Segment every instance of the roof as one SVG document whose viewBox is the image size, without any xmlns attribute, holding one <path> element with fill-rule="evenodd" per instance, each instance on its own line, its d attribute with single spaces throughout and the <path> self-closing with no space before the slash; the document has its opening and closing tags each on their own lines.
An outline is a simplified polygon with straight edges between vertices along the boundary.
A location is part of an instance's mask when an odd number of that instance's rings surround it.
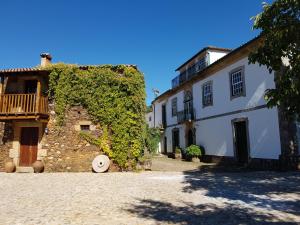
<svg viewBox="0 0 300 225">
<path fill-rule="evenodd" d="M 194 55 L 180 66 L 174 71 L 177 71 L 187 64 L 191 61 L 197 56 L 202 53 L 209 50 L 213 50 L 217 51 L 228 52 L 232 51 L 232 49 L 224 48 L 217 47 L 213 46 L 208 46 L 204 48 L 203 48 Z"/>
<path fill-rule="evenodd" d="M 0 73 L 14 73 L 31 72 L 44 72 L 48 71 L 40 68 L 34 67 L 36 68 L 32 67 L 34 68 L 16 68 L 4 69 L 0 69 Z M 78 67 L 81 69 L 88 69 L 89 67 L 98 66 L 96 65 L 79 65 Z M 127 64 L 123 66 L 132 67 L 136 69 L 137 69 L 137 66 L 136 65 Z"/>
<path fill-rule="evenodd" d="M 249 47 L 250 45 L 255 43 L 260 40 L 261 40 L 262 36 L 258 36 L 245 43 L 233 50 L 223 57 L 211 64 L 201 71 L 197 73 L 198 74 L 191 79 L 186 81 L 177 87 L 166 91 L 159 96 L 155 98 L 152 102 L 152 103 L 161 98 L 167 95 L 175 92 L 180 89 L 181 89 L 182 86 L 188 83 L 190 83 L 194 81 L 203 75 L 204 75 L 210 70 L 215 67 L 216 67 L 235 55 L 236 54 L 244 49 L 250 52 L 250 48 Z"/>
<path fill-rule="evenodd" d="M 43 70 L 39 68 L 14 68 L 10 69 L 4 69 L 0 70 L 0 73 L 11 73 L 26 72 L 34 72 L 41 71 L 45 71 L 47 70 Z"/>
</svg>

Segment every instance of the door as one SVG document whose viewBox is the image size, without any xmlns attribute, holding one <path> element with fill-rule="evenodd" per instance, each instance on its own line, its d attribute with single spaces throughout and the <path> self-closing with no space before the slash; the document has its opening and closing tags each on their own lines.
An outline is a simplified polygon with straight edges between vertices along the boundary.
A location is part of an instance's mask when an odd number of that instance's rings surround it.
<svg viewBox="0 0 300 225">
<path fill-rule="evenodd" d="M 162 105 L 162 124 L 164 128 L 167 126 L 166 117 L 166 105 Z"/>
<path fill-rule="evenodd" d="M 235 141 L 235 152 L 238 163 L 244 164 L 248 163 L 249 156 L 248 145 L 248 139 L 247 122 L 245 121 L 237 121 L 239 122 L 234 122 Z"/>
<path fill-rule="evenodd" d="M 164 137 L 164 152 L 166 155 L 167 151 L 167 137 Z"/>
<path fill-rule="evenodd" d="M 172 135 L 173 133 L 172 141 L 173 153 L 175 153 L 176 146 L 177 147 L 179 148 L 180 147 L 179 136 L 179 130 L 177 129 L 175 130 L 173 130 Z"/>
<path fill-rule="evenodd" d="M 25 93 L 28 94 L 35 94 L 37 90 L 37 80 L 26 80 L 25 83 Z"/>
<path fill-rule="evenodd" d="M 36 109 L 36 102 L 37 84 L 37 80 L 25 80 L 25 94 L 32 94 L 29 96 L 25 97 L 24 102 L 24 106 L 27 106 L 23 108 L 23 112 L 34 112 Z"/>
<path fill-rule="evenodd" d="M 193 129 L 189 129 L 188 131 L 187 146 L 187 147 L 193 144 L 194 144 L 194 134 L 192 130 Z"/>
<path fill-rule="evenodd" d="M 38 136 L 38 127 L 24 127 L 22 128 L 21 129 L 20 149 L 20 159 L 19 166 L 32 166 L 32 162 L 33 164 L 37 159 Z"/>
</svg>

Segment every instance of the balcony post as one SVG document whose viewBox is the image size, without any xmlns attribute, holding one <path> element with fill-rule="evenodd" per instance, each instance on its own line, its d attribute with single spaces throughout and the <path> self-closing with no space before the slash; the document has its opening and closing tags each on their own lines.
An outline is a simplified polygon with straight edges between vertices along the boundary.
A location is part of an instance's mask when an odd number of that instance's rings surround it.
<svg viewBox="0 0 300 225">
<path fill-rule="evenodd" d="M 39 111 L 40 100 L 41 94 L 41 81 L 38 77 L 37 86 L 36 101 L 36 106 L 35 113 L 38 113 Z"/>
</svg>

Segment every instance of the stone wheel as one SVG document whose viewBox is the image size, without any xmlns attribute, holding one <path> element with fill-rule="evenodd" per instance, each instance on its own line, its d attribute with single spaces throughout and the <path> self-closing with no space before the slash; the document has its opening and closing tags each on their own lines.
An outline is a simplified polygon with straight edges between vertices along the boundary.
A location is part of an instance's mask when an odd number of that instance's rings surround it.
<svg viewBox="0 0 300 225">
<path fill-rule="evenodd" d="M 92 165 L 94 172 L 101 173 L 102 173 L 108 170 L 109 166 L 110 166 L 110 162 L 109 158 L 105 155 L 100 155 L 95 157 L 92 163 Z"/>
</svg>

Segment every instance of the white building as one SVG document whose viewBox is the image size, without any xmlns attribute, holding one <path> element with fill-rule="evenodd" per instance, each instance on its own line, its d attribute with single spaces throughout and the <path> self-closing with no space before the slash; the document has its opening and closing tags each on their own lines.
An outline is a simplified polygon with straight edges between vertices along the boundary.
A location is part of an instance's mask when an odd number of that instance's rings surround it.
<svg viewBox="0 0 300 225">
<path fill-rule="evenodd" d="M 279 131 L 286 126 L 277 108 L 267 108 L 264 96 L 266 90 L 275 87 L 274 78 L 274 73 L 270 74 L 265 66 L 260 66 L 256 64 L 248 64 L 248 54 L 260 43 L 260 38 L 256 38 L 234 50 L 212 47 L 204 48 L 177 69 L 180 74 L 172 80 L 172 88 L 159 96 L 152 102 L 153 111 L 151 125 L 163 129 L 159 150 L 163 153 L 173 153 L 177 146 L 183 149 L 192 144 L 202 145 L 205 149 L 206 160 L 213 161 L 223 159 L 235 160 L 243 164 L 253 162 L 277 162 L 281 153 L 282 146 L 289 144 L 283 142 L 287 133 L 296 136 L 287 131 L 284 135 Z"/>
<path fill-rule="evenodd" d="M 154 127 L 154 122 L 153 117 L 154 119 L 154 115 L 153 111 L 150 111 L 146 113 L 145 118 L 146 121 L 149 127 L 152 128 Z"/>
</svg>

